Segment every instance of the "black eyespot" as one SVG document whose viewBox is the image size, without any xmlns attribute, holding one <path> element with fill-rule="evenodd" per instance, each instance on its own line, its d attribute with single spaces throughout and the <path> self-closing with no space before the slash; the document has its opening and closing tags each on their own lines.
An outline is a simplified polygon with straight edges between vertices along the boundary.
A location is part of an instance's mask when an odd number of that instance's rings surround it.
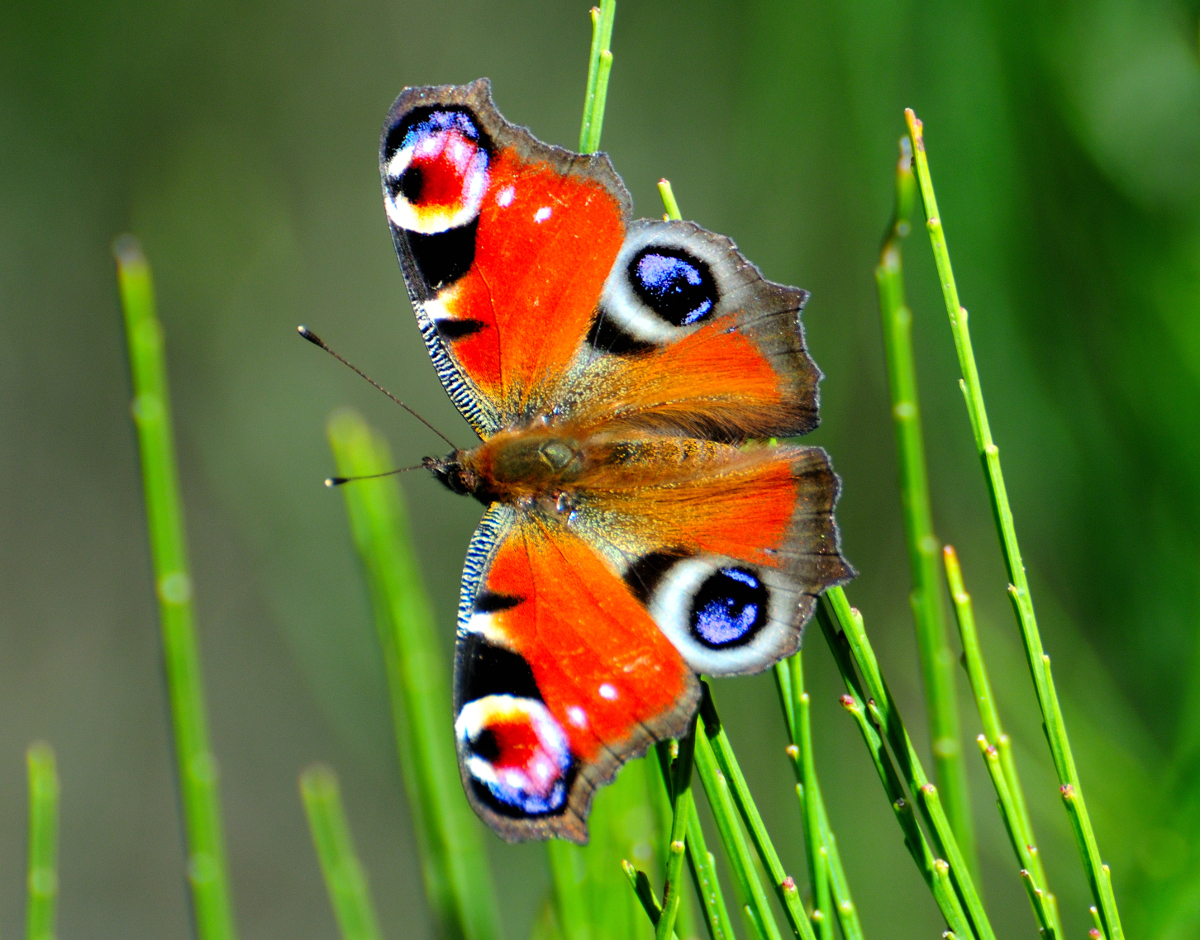
<svg viewBox="0 0 1200 940">
<path fill-rule="evenodd" d="M 484 728 L 478 735 L 469 742 L 470 751 L 489 762 L 495 762 L 500 756 L 500 748 L 495 733 L 489 728 Z"/>
<path fill-rule="evenodd" d="M 693 325 L 708 317 L 716 307 L 719 297 L 715 282 L 707 263 L 680 249 L 651 245 L 639 251 L 629 263 L 627 270 L 633 288 L 640 300 L 666 321 L 678 327 Z"/>
<path fill-rule="evenodd" d="M 518 654 L 487 642 L 480 634 L 469 633 L 462 640 L 463 645 L 460 655 L 460 702 L 465 703 L 491 695 L 511 695 L 540 701 L 541 697 L 534 675 L 527 661 Z M 510 599 L 500 595 L 492 595 L 501 603 Z M 492 609 L 506 609 L 501 605 Z M 476 611 L 480 610 L 477 598 Z"/>
<path fill-rule="evenodd" d="M 401 174 L 398 184 L 398 192 L 410 203 L 418 203 L 425 185 L 424 173 L 419 165 L 411 165 Z"/>
<path fill-rule="evenodd" d="M 589 330 L 587 341 L 600 352 L 617 355 L 628 355 L 642 353 L 656 348 L 655 344 L 631 336 L 613 317 L 607 315 L 602 307 L 598 312 Z"/>
<path fill-rule="evenodd" d="M 768 589 L 753 572 L 739 567 L 720 568 L 707 578 L 693 597 L 689 621 L 690 631 L 697 641 L 711 649 L 720 649 L 743 644 L 749 641 L 767 621 L 769 597 Z"/>
</svg>

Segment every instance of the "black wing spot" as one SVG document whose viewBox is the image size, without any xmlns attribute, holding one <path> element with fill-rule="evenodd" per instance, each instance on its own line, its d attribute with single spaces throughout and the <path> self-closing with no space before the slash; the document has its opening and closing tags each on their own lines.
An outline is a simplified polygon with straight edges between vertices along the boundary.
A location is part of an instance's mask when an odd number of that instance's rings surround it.
<svg viewBox="0 0 1200 940">
<path fill-rule="evenodd" d="M 459 319 L 453 318 L 444 318 L 433 321 L 440 335 L 445 339 L 453 341 L 475 334 L 484 328 L 487 324 L 482 321 L 468 318 Z"/>
<path fill-rule="evenodd" d="M 411 231 L 402 232 L 412 257 L 421 276 L 432 294 L 463 276 L 471 269 L 474 261 L 478 221 L 477 217 L 470 222 L 458 227 L 439 232 L 427 234 Z"/>
<path fill-rule="evenodd" d="M 681 549 L 669 549 L 649 553 L 636 560 L 625 572 L 623 577 L 632 592 L 644 606 L 648 604 L 658 585 L 669 570 L 683 558 L 691 557 L 691 553 Z"/>
<path fill-rule="evenodd" d="M 476 594 L 473 605 L 474 612 L 481 613 L 491 613 L 513 608 L 526 600 L 521 597 L 502 594 L 483 588 Z"/>
<path fill-rule="evenodd" d="M 471 740 L 469 745 L 472 752 L 490 762 L 495 762 L 500 756 L 500 749 L 495 733 L 491 730 L 485 727 L 475 738 Z"/>
<path fill-rule="evenodd" d="M 461 702 L 465 703 L 491 695 L 509 695 L 541 701 L 542 697 L 529 664 L 521 655 L 489 643 L 480 634 L 470 633 L 463 639 L 464 647 L 461 662 Z M 493 595 L 504 600 L 520 601 L 499 595 Z M 506 609 L 502 607 L 492 609 Z"/>
<path fill-rule="evenodd" d="M 401 175 L 396 185 L 399 193 L 410 203 L 414 204 L 419 203 L 425 184 L 425 174 L 421 167 L 416 165 L 410 165 Z"/>
<path fill-rule="evenodd" d="M 626 331 L 601 309 L 597 314 L 588 333 L 587 340 L 594 348 L 601 352 L 620 355 L 638 354 L 655 349 L 655 344 L 636 338 Z"/>
</svg>

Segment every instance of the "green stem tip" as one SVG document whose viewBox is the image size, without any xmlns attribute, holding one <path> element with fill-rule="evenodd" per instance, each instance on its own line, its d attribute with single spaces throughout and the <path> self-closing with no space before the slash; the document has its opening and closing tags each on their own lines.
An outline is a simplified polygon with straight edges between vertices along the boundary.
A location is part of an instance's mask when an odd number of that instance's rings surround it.
<svg viewBox="0 0 1200 940">
<path fill-rule="evenodd" d="M 219 799 L 216 761 L 210 749 L 201 662 L 192 609 L 192 586 L 172 427 L 163 331 L 157 318 L 151 270 L 137 240 L 126 234 L 114 243 L 120 295 L 123 307 L 133 388 L 133 415 L 140 449 L 148 532 L 158 601 L 172 725 L 188 855 L 188 872 L 197 933 L 201 940 L 232 940 L 236 935 L 229 889 Z"/>
<path fill-rule="evenodd" d="M 59 785 L 54 752 L 48 744 L 38 742 L 27 750 L 29 801 L 29 830 L 27 884 L 26 940 L 54 940 L 58 890 L 57 857 Z"/>
<path fill-rule="evenodd" d="M 342 803 L 337 775 L 325 765 L 316 765 L 306 770 L 300 777 L 300 790 L 310 829 L 326 885 L 343 940 L 380 940 L 381 935 L 371 900 L 366 876 L 355 850 Z"/>
</svg>

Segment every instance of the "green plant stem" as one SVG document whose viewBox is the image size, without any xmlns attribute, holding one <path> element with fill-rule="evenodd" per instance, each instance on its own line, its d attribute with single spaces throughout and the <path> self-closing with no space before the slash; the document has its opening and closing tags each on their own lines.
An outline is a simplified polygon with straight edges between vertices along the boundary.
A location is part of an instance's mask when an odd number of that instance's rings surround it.
<svg viewBox="0 0 1200 940">
<path fill-rule="evenodd" d="M 663 908 L 655 896 L 647 875 L 629 862 L 624 859 L 622 867 L 638 899 L 651 922 L 656 928 L 661 922 Z M 669 936 L 677 940 L 677 936 L 673 931 Z"/>
<path fill-rule="evenodd" d="M 787 750 L 793 761 L 804 822 L 804 838 L 812 907 L 810 915 L 816 935 L 821 940 L 832 940 L 833 922 L 827 849 L 819 821 L 820 796 L 817 787 L 812 751 L 809 697 L 803 688 L 802 664 L 798 652 L 792 659 L 777 663 L 775 671 L 776 681 L 784 706 L 785 718 L 790 716 L 788 731 L 791 743 Z M 793 664 L 798 672 L 792 676 Z"/>
<path fill-rule="evenodd" d="M 753 936 L 762 940 L 782 940 L 765 892 L 755 868 L 751 854 L 739 824 L 739 817 L 727 779 L 720 769 L 708 734 L 696 734 L 695 766 L 709 802 L 713 817 L 730 869 L 747 924 Z"/>
<path fill-rule="evenodd" d="M 432 611 L 421 580 L 400 488 L 393 477 L 361 480 L 342 488 L 354 541 L 364 567 L 383 656 L 401 771 L 413 814 L 430 907 L 443 932 L 473 940 L 493 940 L 502 934 L 481 828 L 462 792 L 450 724 L 451 700 Z M 384 443 L 354 412 L 342 411 L 331 417 L 327 429 L 339 476 L 363 476 L 380 473 L 395 467 Z"/>
<path fill-rule="evenodd" d="M 1071 817 L 1081 857 L 1108 940 L 1125 940 L 1111 885 L 1101 858 L 1084 798 L 1056 691 L 1043 648 L 1001 466 L 999 451 L 992 437 L 969 331 L 967 310 L 961 305 L 930 174 L 921 123 L 911 109 L 906 109 L 906 118 L 915 152 L 915 163 L 927 222 L 927 226 L 963 377 L 961 385 L 988 487 L 1010 580 L 1010 597 L 1015 610 L 1050 749 L 1062 789 L 1071 787 Z"/>
<path fill-rule="evenodd" d="M 954 547 L 947 545 L 943 552 L 946 574 L 955 610 L 966 668 L 984 730 L 979 740 L 985 763 L 997 795 L 999 808 L 1015 853 L 1023 869 L 1022 877 L 1026 884 L 1040 925 L 1048 937 L 1062 936 L 1055 899 L 1049 891 L 1012 752 L 1011 741 L 1002 727 L 982 655 L 970 597 L 966 591 L 958 558 Z"/>
<path fill-rule="evenodd" d="M 802 650 L 791 657 L 776 664 L 775 674 L 790 741 L 787 751 L 796 776 L 796 788 L 805 821 L 805 844 L 813 895 L 815 908 L 827 913 L 830 905 L 827 893 L 832 892 L 833 906 L 845 940 L 865 940 L 837 846 L 836 838 L 829 823 L 816 772 L 811 740 L 809 698 L 804 688 Z M 817 923 L 817 931 L 822 937 L 831 936 L 832 923 L 826 915 Z M 825 873 L 822 887 L 821 872 Z"/>
<path fill-rule="evenodd" d="M 380 934 L 365 873 L 356 854 L 341 799 L 337 776 L 329 767 L 317 765 L 306 770 L 300 777 L 300 790 L 314 844 L 321 866 L 322 872 L 343 940 L 379 940 Z"/>
<path fill-rule="evenodd" d="M 599 149 L 604 116 L 608 83 L 613 61 L 613 56 L 610 47 L 617 0 L 601 0 L 600 7 L 591 9 L 592 25 L 593 29 L 584 109 L 579 148 L 581 153 L 592 153 Z"/>
<path fill-rule="evenodd" d="M 734 933 L 717 874 L 714 857 L 708 850 L 691 789 L 690 788 L 683 801 L 687 817 L 687 834 L 686 843 L 688 862 L 695 890 L 704 911 L 706 924 L 711 940 L 733 940 Z M 660 742 L 656 748 L 662 779 L 669 795 L 674 785 L 670 742 Z"/>
<path fill-rule="evenodd" d="M 695 721 L 686 736 L 680 740 L 678 751 L 671 768 L 671 795 L 673 811 L 664 884 L 662 915 L 656 925 L 656 940 L 666 940 L 672 935 L 682 896 L 683 881 L 682 876 L 688 830 L 689 814 L 688 809 L 691 796 L 691 784 L 696 733 Z"/>
<path fill-rule="evenodd" d="M 961 745 L 953 652 L 950 648 L 939 561 L 939 542 L 934 533 L 912 340 L 912 312 L 906 304 L 901 255 L 901 241 L 909 233 L 911 212 L 916 199 L 916 182 L 911 170 L 911 148 L 907 136 L 900 140 L 900 157 L 896 168 L 894 216 L 886 232 L 875 274 L 880 307 L 898 459 L 901 499 L 913 588 L 910 595 L 922 672 L 935 774 L 954 833 L 975 878 L 979 879 L 967 779 Z"/>
<path fill-rule="evenodd" d="M 546 846 L 553 889 L 553 903 L 560 932 L 564 940 L 586 940 L 590 937 L 589 920 L 589 908 L 583 887 L 585 876 L 582 856 L 572 845 L 560 840 L 549 840 Z"/>
<path fill-rule="evenodd" d="M 668 219 L 677 221 L 683 219 L 670 182 L 664 178 L 659 181 L 657 185 L 665 210 Z"/>
<path fill-rule="evenodd" d="M 1012 796 L 1000 762 L 996 748 L 988 743 L 985 735 L 980 735 L 977 740 L 996 793 L 1001 815 L 1013 849 L 1021 865 L 1020 875 L 1024 883 L 1043 936 L 1050 940 L 1063 937 L 1055 915 L 1053 897 L 1046 892 L 1044 886 L 1044 877 L 1034 873 L 1040 871 L 1040 862 L 1032 845 L 1024 841 L 1014 824 L 1015 814 L 1012 808 Z"/>
<path fill-rule="evenodd" d="M 929 781 L 881 673 L 858 611 L 851 608 L 843 590 L 838 587 L 825 592 L 821 602 L 827 609 L 825 614 L 844 638 L 850 655 L 862 678 L 862 688 L 866 693 L 866 707 L 891 749 L 902 776 L 919 808 L 930 831 L 934 849 L 950 866 L 950 876 L 979 940 L 994 940 L 994 934 L 970 872 L 966 865 L 935 788 Z M 854 688 L 843 662 L 839 659 L 848 687 Z M 827 632 L 832 648 L 837 647 L 836 637 Z"/>
<path fill-rule="evenodd" d="M 804 940 L 815 940 L 813 927 L 800 899 L 794 880 L 785 872 L 750 792 L 716 710 L 708 684 L 706 681 L 700 707 L 700 716 L 705 738 L 709 744 L 723 778 L 731 794 L 739 816 L 745 825 L 782 908 L 795 936 Z"/>
<path fill-rule="evenodd" d="M 229 889 L 219 801 L 216 761 L 210 750 L 201 665 L 192 611 L 192 589 L 171 422 L 163 333 L 156 314 L 151 270 L 136 240 L 127 235 L 118 239 L 114 246 L 126 330 L 134 396 L 132 409 L 140 447 L 148 531 L 158 601 L 172 725 L 188 853 L 187 871 L 191 889 L 196 931 L 201 940 L 232 940 L 236 935 Z"/>
<path fill-rule="evenodd" d="M 57 852 L 59 786 L 54 751 L 46 743 L 36 743 L 27 750 L 29 802 L 29 831 L 27 885 L 26 940 L 54 940 L 56 909 L 58 895 Z"/>
<path fill-rule="evenodd" d="M 964 940 L 970 940 L 975 937 L 957 893 L 946 889 L 945 881 L 939 877 L 936 858 L 919 824 L 877 722 L 868 708 L 868 696 L 858 676 L 849 643 L 830 613 L 829 605 L 822 603 L 818 608 L 816 616 L 847 687 L 847 694 L 842 697 L 841 704 L 856 722 L 876 769 L 903 836 L 904 842 L 949 926 Z"/>
</svg>

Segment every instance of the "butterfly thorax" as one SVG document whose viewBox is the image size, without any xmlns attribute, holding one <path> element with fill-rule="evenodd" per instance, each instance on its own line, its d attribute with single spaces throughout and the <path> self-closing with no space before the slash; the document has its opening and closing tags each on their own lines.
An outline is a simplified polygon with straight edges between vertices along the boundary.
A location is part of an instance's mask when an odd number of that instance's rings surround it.
<svg viewBox="0 0 1200 940">
<path fill-rule="evenodd" d="M 623 491 L 690 478 L 694 473 L 744 459 L 746 453 L 737 447 L 711 441 L 604 428 L 560 428 L 536 422 L 530 427 L 500 431 L 472 450 L 456 450 L 443 459 L 426 458 L 423 465 L 453 492 L 473 496 L 485 504 L 498 502 L 521 505 L 536 501 L 561 502 L 577 490 Z"/>
</svg>

